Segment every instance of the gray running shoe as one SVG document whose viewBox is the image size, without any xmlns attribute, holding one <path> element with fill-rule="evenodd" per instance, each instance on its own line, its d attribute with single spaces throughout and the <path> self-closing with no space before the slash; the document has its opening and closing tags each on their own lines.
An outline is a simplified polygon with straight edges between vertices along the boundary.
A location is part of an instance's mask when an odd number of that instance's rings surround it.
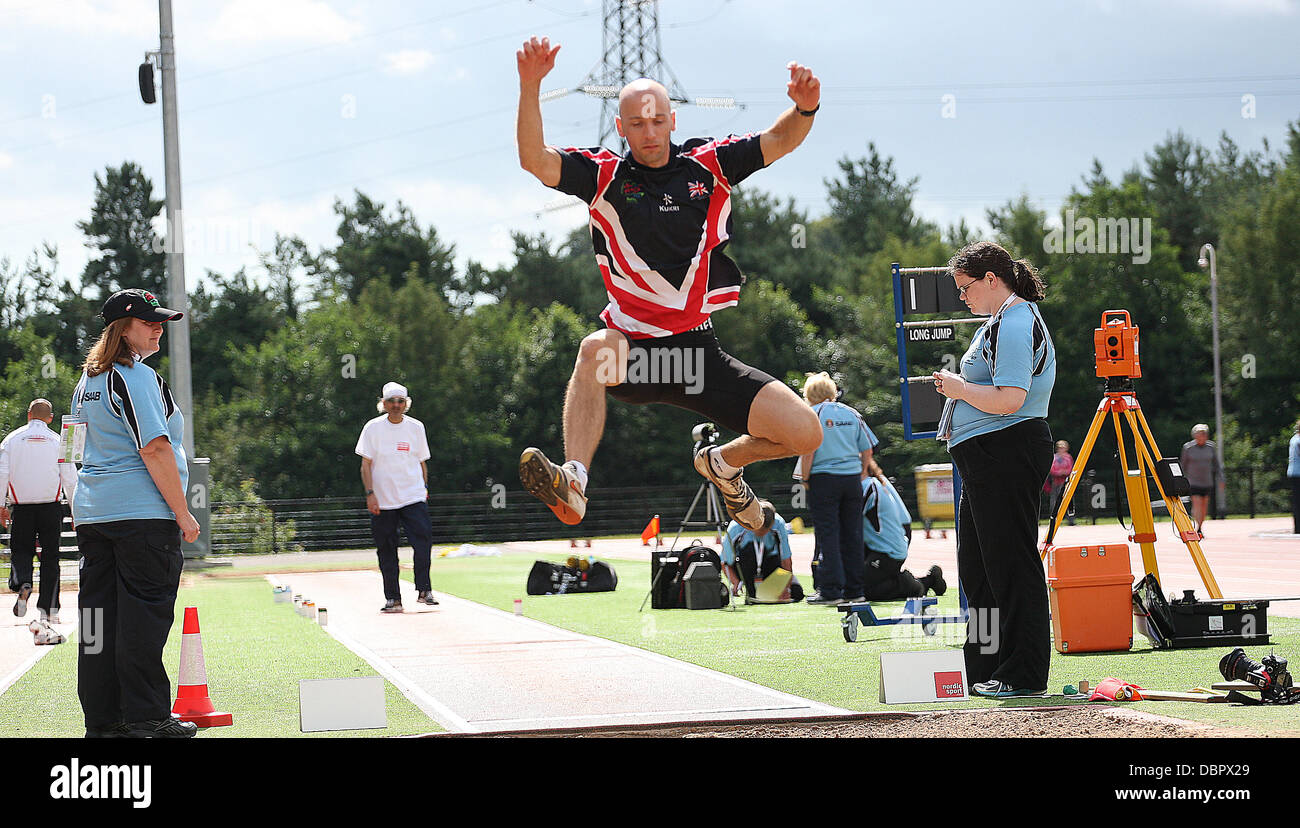
<svg viewBox="0 0 1300 828">
<path fill-rule="evenodd" d="M 716 446 L 704 446 L 697 451 L 694 457 L 693 464 L 697 472 L 716 486 L 721 494 L 727 511 L 741 526 L 751 531 L 759 531 L 774 519 L 775 511 L 770 503 L 758 500 L 743 478 L 743 471 L 730 478 L 723 478 L 715 471 L 711 462 L 711 453 L 718 450 Z"/>
<path fill-rule="evenodd" d="M 389 599 L 381 609 L 381 613 L 401 613 L 405 611 L 400 601 Z"/>
</svg>

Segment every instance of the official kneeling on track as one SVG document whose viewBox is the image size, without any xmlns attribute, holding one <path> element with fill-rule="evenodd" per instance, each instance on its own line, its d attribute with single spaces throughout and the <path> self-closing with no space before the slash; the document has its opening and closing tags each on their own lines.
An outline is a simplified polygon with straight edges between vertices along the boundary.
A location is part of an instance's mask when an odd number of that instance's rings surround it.
<svg viewBox="0 0 1300 828">
<path fill-rule="evenodd" d="M 732 595 L 739 596 L 742 581 L 745 588 L 746 604 L 765 603 L 790 603 L 804 600 L 803 587 L 793 575 L 792 554 L 787 523 L 772 507 L 772 521 L 755 531 L 748 530 L 735 520 L 730 522 L 723 539 L 721 558 L 724 572 L 731 585 Z M 790 574 L 789 581 L 780 592 L 768 598 L 760 595 L 759 584 L 773 576 L 779 569 Z M 762 500 L 763 509 L 767 510 L 771 503 Z"/>
<path fill-rule="evenodd" d="M 927 574 L 919 579 L 901 567 L 906 559 L 911 538 L 911 517 L 901 497 L 874 460 L 870 460 L 868 466 L 870 473 L 862 481 L 864 499 L 863 527 L 865 563 L 864 591 L 867 601 L 892 601 L 925 596 L 929 591 L 941 597 L 947 590 L 940 566 L 932 565 Z"/>
</svg>

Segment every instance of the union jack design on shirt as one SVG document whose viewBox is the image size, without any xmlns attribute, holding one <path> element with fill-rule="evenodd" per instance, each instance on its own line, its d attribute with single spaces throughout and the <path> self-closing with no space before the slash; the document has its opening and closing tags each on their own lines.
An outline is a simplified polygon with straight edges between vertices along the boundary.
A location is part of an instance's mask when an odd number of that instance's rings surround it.
<svg viewBox="0 0 1300 828">
<path fill-rule="evenodd" d="M 403 442 L 405 441 L 397 443 L 396 447 L 398 452 L 410 452 L 410 446 L 409 442 Z"/>
<path fill-rule="evenodd" d="M 693 138 L 672 147 L 667 165 L 651 168 L 603 148 L 555 148 L 561 155 L 561 177 L 554 189 L 582 198 L 589 205 L 590 229 L 597 266 L 606 286 L 609 302 L 600 316 L 607 326 L 635 338 L 663 337 L 691 330 L 706 322 L 712 312 L 737 304 L 744 278 L 737 266 L 723 251 L 731 236 L 731 189 L 764 165 L 758 134 L 715 139 Z M 633 192 L 650 196 L 644 200 L 624 197 Z"/>
</svg>

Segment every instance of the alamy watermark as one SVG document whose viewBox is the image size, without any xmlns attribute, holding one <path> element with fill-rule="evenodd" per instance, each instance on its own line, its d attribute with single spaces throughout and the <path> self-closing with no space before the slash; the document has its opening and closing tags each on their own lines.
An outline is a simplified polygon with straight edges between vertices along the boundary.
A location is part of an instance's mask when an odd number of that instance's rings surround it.
<svg viewBox="0 0 1300 828">
<path fill-rule="evenodd" d="M 889 636 L 891 642 L 898 643 L 946 644 L 954 646 L 977 645 L 982 656 L 997 653 L 1000 647 L 999 608 L 994 608 L 960 610 L 955 614 L 963 620 L 955 621 L 917 621 L 913 623 L 898 623 L 891 626 Z M 934 607 L 929 607 L 920 618 L 930 616 L 936 618 L 941 617 Z"/>
<path fill-rule="evenodd" d="M 1151 237 L 1152 218 L 1077 217 L 1074 208 L 1066 209 L 1062 227 L 1053 228 L 1043 227 L 1047 232 L 1044 238 L 1043 249 L 1045 253 L 1090 254 L 1131 254 L 1133 264 L 1145 264 L 1150 261 L 1152 248 Z"/>
<path fill-rule="evenodd" d="M 704 349 L 697 347 L 649 346 L 632 350 L 624 338 L 616 347 L 605 346 L 598 349 L 596 356 L 596 380 L 604 385 L 641 384 L 665 384 L 682 385 L 686 394 L 700 394 L 704 386 Z"/>
</svg>

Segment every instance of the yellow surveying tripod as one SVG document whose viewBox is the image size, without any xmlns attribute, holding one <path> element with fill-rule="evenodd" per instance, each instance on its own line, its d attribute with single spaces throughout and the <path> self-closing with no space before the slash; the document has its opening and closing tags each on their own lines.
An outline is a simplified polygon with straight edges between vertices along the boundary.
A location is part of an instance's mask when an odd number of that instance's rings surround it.
<svg viewBox="0 0 1300 828">
<path fill-rule="evenodd" d="M 1162 458 L 1134 390 L 1133 379 L 1142 376 L 1138 353 L 1138 328 L 1133 326 L 1126 310 L 1103 311 L 1100 328 L 1094 330 L 1097 376 L 1106 380 L 1105 390 L 1046 536 L 1041 555 L 1046 556 L 1056 530 L 1066 515 L 1081 476 L 1108 412 L 1114 428 L 1132 521 L 1130 540 L 1140 545 L 1145 571 L 1160 580 L 1154 545 L 1157 539 L 1151 500 L 1147 482 L 1148 476 L 1154 481 L 1172 519 L 1179 538 L 1187 547 L 1210 597 L 1216 600 L 1223 596 L 1199 544 L 1201 536 L 1185 509 L 1176 486 L 1186 483 L 1176 461 Z M 1137 467 L 1130 469 L 1120 422 L 1121 413 L 1132 434 Z"/>
</svg>

